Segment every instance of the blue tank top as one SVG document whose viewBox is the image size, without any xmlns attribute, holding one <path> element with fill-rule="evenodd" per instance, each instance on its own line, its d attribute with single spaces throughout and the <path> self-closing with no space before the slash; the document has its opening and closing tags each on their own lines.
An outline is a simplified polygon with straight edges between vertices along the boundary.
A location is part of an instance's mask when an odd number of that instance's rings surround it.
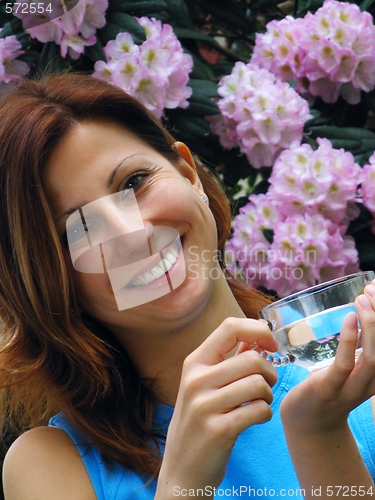
<svg viewBox="0 0 375 500">
<path fill-rule="evenodd" d="M 306 377 L 308 372 L 302 368 L 292 365 L 278 367 L 279 378 L 273 389 L 274 399 L 272 403 L 273 417 L 269 422 L 251 427 L 242 432 L 237 440 L 228 463 L 226 474 L 222 482 L 215 492 L 209 487 L 205 493 L 218 498 L 234 499 L 238 498 L 273 497 L 282 496 L 286 497 L 303 498 L 286 444 L 280 414 L 280 404 L 287 392 Z M 104 463 L 98 450 L 86 442 L 64 418 L 62 413 L 50 419 L 50 425 L 66 431 L 77 447 L 90 478 L 98 500 L 153 500 L 156 488 L 156 479 L 147 485 L 148 478 L 125 469 L 118 464 L 109 466 Z M 368 400 L 350 413 L 349 424 L 357 442 L 358 447 L 373 479 L 375 479 L 375 426 L 370 402 Z M 165 405 L 159 405 L 155 410 L 154 425 L 166 429 L 173 413 L 173 408 Z M 174 485 L 173 493 L 176 498 L 192 498 L 196 492 L 180 489 L 179 485 Z M 317 475 L 317 488 L 320 480 Z"/>
</svg>

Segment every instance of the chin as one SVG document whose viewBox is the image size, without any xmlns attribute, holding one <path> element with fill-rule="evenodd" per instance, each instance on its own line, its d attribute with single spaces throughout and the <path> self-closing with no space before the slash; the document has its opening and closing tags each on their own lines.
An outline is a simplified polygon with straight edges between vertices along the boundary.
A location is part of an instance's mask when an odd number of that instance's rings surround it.
<svg viewBox="0 0 375 500">
<path fill-rule="evenodd" d="M 177 288 L 164 296 L 152 301 L 149 305 L 154 311 L 155 320 L 158 317 L 164 317 L 164 319 L 177 320 L 192 316 L 198 316 L 205 308 L 210 298 L 212 291 L 212 283 L 208 280 L 198 280 L 187 277 L 183 283 Z M 141 312 L 141 305 L 138 312 Z M 147 303 L 142 307 L 147 307 Z"/>
</svg>

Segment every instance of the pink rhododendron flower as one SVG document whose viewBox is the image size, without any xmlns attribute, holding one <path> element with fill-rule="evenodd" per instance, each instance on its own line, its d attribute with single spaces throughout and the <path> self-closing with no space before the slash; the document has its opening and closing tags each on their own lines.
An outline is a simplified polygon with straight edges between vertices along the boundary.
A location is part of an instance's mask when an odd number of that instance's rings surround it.
<svg viewBox="0 0 375 500">
<path fill-rule="evenodd" d="M 117 35 L 116 40 L 109 41 L 104 50 L 107 62 L 99 61 L 95 63 L 94 77 L 104 79 L 118 86 L 141 101 L 158 119 L 162 118 L 164 108 L 187 107 L 192 90 L 187 85 L 189 79 L 188 75 L 193 66 L 193 61 L 191 56 L 183 52 L 181 45 L 174 33 L 171 26 L 143 16 L 138 21 L 145 31 L 147 40 L 140 45 L 136 45 L 129 33 L 121 33 Z"/>
<path fill-rule="evenodd" d="M 370 227 L 375 235 L 375 152 L 369 159 L 369 163 L 364 166 L 362 170 L 362 179 L 361 192 L 363 205 L 370 211 L 373 216 L 374 221 L 370 222 Z"/>
<path fill-rule="evenodd" d="M 295 141 L 300 143 L 305 122 L 311 117 L 307 102 L 298 95 L 287 83 L 277 80 L 273 74 L 252 64 L 237 62 L 231 74 L 222 78 L 219 84 L 218 92 L 223 97 L 218 102 L 218 106 L 221 112 L 221 118 L 213 117 L 207 118 L 211 123 L 212 131 L 219 135 L 222 146 L 227 148 L 236 145 L 247 157 L 250 163 L 256 168 L 263 166 L 271 166 L 276 157 L 282 149 L 289 147 Z"/>
<path fill-rule="evenodd" d="M 23 54 L 23 50 L 21 50 L 21 45 L 14 34 L 0 39 L 0 83 L 10 83 L 8 82 L 19 80 L 28 73 L 29 67 L 26 63 L 16 59 Z"/>
<path fill-rule="evenodd" d="M 96 44 L 96 38 L 97 37 L 93 36 L 88 39 L 86 39 L 77 35 L 70 35 L 64 34 L 60 44 L 61 48 L 61 56 L 66 57 L 67 51 L 72 59 L 78 59 L 80 55 L 84 53 L 85 46 L 90 46 Z"/>
<path fill-rule="evenodd" d="M 296 80 L 296 89 L 308 99 L 319 95 L 325 102 L 334 103 L 340 95 L 349 103 L 354 104 L 359 103 L 361 90 L 368 92 L 375 87 L 375 30 L 372 17 L 367 11 L 361 12 L 358 5 L 334 0 L 326 0 L 323 5 L 315 14 L 307 13 L 305 17 L 296 19 L 290 16 L 280 21 L 273 20 L 268 24 L 266 34 L 256 34 L 256 42 L 251 62 L 269 70 L 284 81 Z"/>
<path fill-rule="evenodd" d="M 269 181 L 271 185 L 269 189 L 269 195 L 283 201 L 280 210 L 286 215 L 308 213 L 312 215 L 321 214 L 337 223 L 341 223 L 346 215 L 348 201 L 356 201 L 356 191 L 361 178 L 361 168 L 355 162 L 352 154 L 343 150 L 333 149 L 332 145 L 328 139 L 318 139 L 319 147 L 315 152 L 310 145 L 306 144 L 283 151 L 275 162 Z"/>
<path fill-rule="evenodd" d="M 358 271 L 358 255 L 353 238 L 345 234 L 351 218 L 358 216 L 358 211 L 353 209 L 358 186 L 362 179 L 362 172 L 351 154 L 341 150 L 333 149 L 332 144 L 326 139 L 318 139 L 319 148 L 315 151 L 307 144 L 300 145 L 296 144 L 291 148 L 282 152 L 276 161 L 269 179 L 270 187 L 266 194 L 249 196 L 249 203 L 240 209 L 240 213 L 234 218 L 233 235 L 226 246 L 227 264 L 230 271 L 244 280 L 250 285 L 276 291 L 281 297 L 327 280 Z M 373 172 L 375 178 L 375 166 Z"/>
<path fill-rule="evenodd" d="M 46 10 L 42 15 L 47 20 L 43 24 L 39 24 L 41 14 L 37 13 L 22 13 L 20 9 L 15 15 L 22 19 L 23 27 L 32 37 L 43 43 L 53 41 L 60 46 L 62 57 L 66 57 L 67 53 L 73 59 L 78 59 L 80 55 L 84 53 L 85 47 L 96 44 L 96 38 L 95 33 L 98 28 L 102 28 L 105 24 L 105 12 L 108 6 L 108 0 L 81 0 L 68 12 L 64 13 L 64 7 L 61 0 L 53 0 L 53 7 L 50 12 Z M 61 17 L 56 17 L 56 11 L 62 13 Z"/>
</svg>

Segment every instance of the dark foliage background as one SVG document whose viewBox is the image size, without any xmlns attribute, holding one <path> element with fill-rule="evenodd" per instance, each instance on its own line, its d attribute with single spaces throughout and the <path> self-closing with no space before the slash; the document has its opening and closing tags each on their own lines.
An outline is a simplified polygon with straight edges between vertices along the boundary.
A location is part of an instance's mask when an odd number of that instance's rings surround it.
<svg viewBox="0 0 375 500">
<path fill-rule="evenodd" d="M 23 29 L 21 20 L 6 13 L 4 1 L 0 3 L 0 38 L 15 34 L 25 52 L 21 59 L 29 64 L 31 74 L 39 74 L 45 71 L 75 69 L 82 71 L 92 72 L 96 61 L 106 59 L 102 48 L 120 32 L 129 32 L 137 44 L 146 39 L 143 29 L 134 18 L 144 16 L 158 19 L 172 26 L 185 51 L 192 55 L 194 62 L 189 84 L 194 89 L 189 101 L 190 105 L 185 109 L 166 110 L 164 123 L 175 138 L 183 141 L 211 167 L 221 178 L 232 201 L 234 214 L 245 203 L 250 193 L 263 193 L 267 191 L 271 167 L 264 167 L 259 170 L 254 169 L 238 149 L 226 150 L 220 144 L 218 137 L 212 134 L 206 116 L 218 114 L 218 109 L 214 99 L 218 99 L 217 86 L 222 77 L 230 73 L 235 62 L 240 61 L 247 63 L 251 57 L 257 32 L 263 32 L 268 21 L 284 18 L 288 14 L 298 17 L 317 10 L 324 3 L 320 0 L 301 0 L 281 2 L 276 0 L 110 0 L 106 14 L 106 25 L 97 32 L 97 44 L 85 48 L 85 53 L 77 60 L 61 57 L 59 46 L 52 42 L 43 44 L 30 37 Z M 326 104 L 318 98 L 311 107 L 312 119 L 305 125 L 304 141 L 314 145 L 317 137 L 329 138 L 335 148 L 343 148 L 352 153 L 359 164 L 363 166 L 375 149 L 375 91 L 367 93 L 362 92 L 361 103 L 352 106 L 340 98 L 335 104 Z M 360 205 L 361 216 L 350 224 L 349 233 L 355 238 L 362 270 L 375 269 L 375 237 L 367 223 L 373 216 Z M 365 0 L 357 3 L 361 9 L 375 14 L 374 0 Z M 238 182 L 243 179 L 242 186 L 242 196 L 238 196 L 239 188 Z M 8 432 L 7 445 L 13 439 Z"/>
</svg>

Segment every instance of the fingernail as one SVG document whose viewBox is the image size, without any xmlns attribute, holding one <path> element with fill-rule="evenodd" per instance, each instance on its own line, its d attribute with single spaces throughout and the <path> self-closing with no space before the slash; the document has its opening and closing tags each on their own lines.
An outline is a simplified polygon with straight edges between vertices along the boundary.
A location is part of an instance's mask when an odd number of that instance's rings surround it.
<svg viewBox="0 0 375 500">
<path fill-rule="evenodd" d="M 367 294 L 373 297 L 374 295 L 375 297 L 375 286 L 372 284 L 368 285 L 367 285 L 364 290 Z"/>
<path fill-rule="evenodd" d="M 349 313 L 346 318 L 346 323 L 348 328 L 352 329 L 356 329 L 358 326 L 358 321 L 357 317 L 355 313 Z"/>
<path fill-rule="evenodd" d="M 365 310 L 371 310 L 372 308 L 369 298 L 365 295 L 362 294 L 357 297 L 357 300 L 361 308 Z"/>
</svg>

